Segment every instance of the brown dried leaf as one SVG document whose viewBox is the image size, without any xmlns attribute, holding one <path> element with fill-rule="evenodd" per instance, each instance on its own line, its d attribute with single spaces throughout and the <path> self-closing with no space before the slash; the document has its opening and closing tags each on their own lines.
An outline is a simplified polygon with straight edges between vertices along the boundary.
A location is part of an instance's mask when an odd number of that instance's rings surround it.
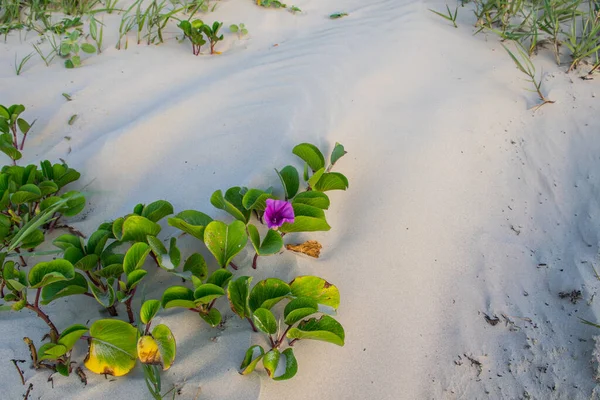
<svg viewBox="0 0 600 400">
<path fill-rule="evenodd" d="M 310 240 L 301 244 L 295 245 L 290 244 L 286 245 L 286 249 L 296 252 L 304 254 L 314 258 L 319 258 L 322 247 L 320 243 L 314 240 Z"/>
</svg>

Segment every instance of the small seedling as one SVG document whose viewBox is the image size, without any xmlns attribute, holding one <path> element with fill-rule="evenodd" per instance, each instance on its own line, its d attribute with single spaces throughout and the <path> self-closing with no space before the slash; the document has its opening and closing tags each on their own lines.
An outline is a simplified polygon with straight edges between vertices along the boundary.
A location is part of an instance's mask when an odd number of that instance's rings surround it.
<svg viewBox="0 0 600 400">
<path fill-rule="evenodd" d="M 244 23 L 240 23 L 239 25 L 233 24 L 229 26 L 230 30 L 232 33 L 236 33 L 238 34 L 238 38 L 240 39 L 248 34 L 248 30 L 246 28 Z"/>
<path fill-rule="evenodd" d="M 330 19 L 337 19 L 342 18 L 349 15 L 349 14 L 344 12 L 340 12 L 338 13 L 334 13 L 329 16 Z"/>
<path fill-rule="evenodd" d="M 68 101 L 72 101 L 72 99 L 71 95 L 66 93 L 62 93 L 62 96 Z"/>
<path fill-rule="evenodd" d="M 446 5 L 447 9 L 447 14 L 444 14 L 434 10 L 433 9 L 429 9 L 431 12 L 447 20 L 452 22 L 453 26 L 456 28 L 458 28 L 456 21 L 458 10 L 458 5 L 456 8 L 453 14 L 448 5 Z"/>
<path fill-rule="evenodd" d="M 90 19 L 89 25 L 89 29 L 90 35 L 96 44 L 97 53 L 99 54 L 101 53 L 103 38 L 103 33 L 104 23 L 100 22 L 92 15 Z M 98 25 L 100 25 L 100 29 L 98 31 Z"/>
<path fill-rule="evenodd" d="M 290 5 L 289 10 L 292 14 L 301 13 L 302 13 L 302 11 L 299 7 L 295 6 L 291 6 Z"/>
<path fill-rule="evenodd" d="M 517 44 L 518 57 L 505 46 L 503 46 L 510 56 L 519 70 L 529 78 L 526 80 L 534 86 L 534 90 L 529 90 L 537 93 L 541 103 L 533 107 L 534 111 L 535 111 L 545 104 L 550 104 L 556 102 L 546 98 L 541 91 L 542 79 L 536 80 L 536 70 L 534 65 L 530 58 L 520 44 Z"/>
<path fill-rule="evenodd" d="M 20 62 L 17 63 L 17 55 L 15 52 L 15 62 L 14 67 L 15 65 L 15 71 L 16 75 L 20 75 L 25 64 L 31 59 L 34 54 L 33 52 L 22 58 Z"/>
<path fill-rule="evenodd" d="M 218 33 L 223 24 L 224 23 L 215 21 L 212 26 L 206 24 L 202 25 L 201 29 L 207 37 L 209 41 L 210 45 L 211 54 L 219 53 L 215 51 L 215 47 L 218 42 L 223 40 L 224 36 L 222 35 L 219 36 Z"/>
<path fill-rule="evenodd" d="M 90 54 L 96 52 L 96 48 L 92 45 L 88 43 L 80 43 L 81 39 L 81 31 L 75 30 L 65 37 L 61 43 L 60 48 L 60 55 L 66 58 L 65 63 L 65 67 L 70 69 L 81 66 L 81 59 L 79 54 L 80 50 Z"/>
<path fill-rule="evenodd" d="M 288 6 L 287 5 L 277 0 L 257 0 L 257 5 L 267 8 L 285 8 Z"/>
<path fill-rule="evenodd" d="M 68 125 L 73 125 L 78 116 L 79 115 L 75 114 L 71 116 L 68 121 Z"/>
<path fill-rule="evenodd" d="M 204 25 L 203 21 L 197 19 L 191 22 L 188 20 L 184 20 L 180 22 L 178 26 L 183 32 L 184 36 L 188 38 L 192 44 L 192 51 L 195 56 L 199 55 L 201 48 L 206 42 L 204 37 L 202 28 Z"/>
</svg>

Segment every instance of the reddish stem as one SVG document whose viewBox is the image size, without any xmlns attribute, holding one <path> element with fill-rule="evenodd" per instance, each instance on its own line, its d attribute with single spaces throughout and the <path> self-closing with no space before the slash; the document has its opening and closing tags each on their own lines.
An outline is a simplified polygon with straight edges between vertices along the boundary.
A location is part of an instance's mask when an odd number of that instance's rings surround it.
<svg viewBox="0 0 600 400">
<path fill-rule="evenodd" d="M 48 325 L 51 331 L 50 334 L 51 339 L 53 343 L 57 343 L 56 342 L 57 339 L 58 341 L 59 333 L 57 329 L 46 314 L 38 307 L 29 303 L 27 303 L 24 307 L 35 312 L 38 316 L 40 318 Z"/>
<path fill-rule="evenodd" d="M 289 346 L 293 346 L 295 342 L 296 342 L 300 339 L 295 338 L 297 339 L 293 339 L 289 344 Z"/>
<path fill-rule="evenodd" d="M 257 268 L 257 260 L 259 256 L 258 253 L 256 253 L 253 259 L 252 266 L 252 268 L 256 270 Z"/>
<path fill-rule="evenodd" d="M 255 325 L 249 316 L 248 318 L 247 316 L 247 319 L 251 326 L 253 331 L 255 332 L 259 332 L 258 331 Z"/>
<path fill-rule="evenodd" d="M 134 288 L 131 293 L 129 298 L 127 299 L 125 303 L 129 320 L 129 321 L 132 325 L 135 321 L 134 315 L 133 313 L 131 304 L 137 288 Z"/>
<path fill-rule="evenodd" d="M 230 262 L 230 266 L 235 270 L 238 270 L 238 266 L 232 262 Z"/>
<path fill-rule="evenodd" d="M 291 328 L 293 326 L 289 325 L 288 326 L 281 336 L 282 337 L 278 338 L 276 345 L 278 347 L 282 344 L 285 338 L 287 333 Z"/>
</svg>

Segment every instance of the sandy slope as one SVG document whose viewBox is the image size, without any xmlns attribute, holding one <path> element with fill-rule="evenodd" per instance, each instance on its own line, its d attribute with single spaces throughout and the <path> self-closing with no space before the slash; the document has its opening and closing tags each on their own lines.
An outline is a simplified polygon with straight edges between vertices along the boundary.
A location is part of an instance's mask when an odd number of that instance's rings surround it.
<svg viewBox="0 0 600 400">
<path fill-rule="evenodd" d="M 206 21 L 245 22 L 252 34 L 245 41 L 228 34 L 221 56 L 194 58 L 188 46 L 172 39 L 157 48 L 130 44 L 127 51 L 115 51 L 116 27 L 105 31 L 107 50 L 84 61 L 84 68 L 67 71 L 57 61 L 48 69 L 37 59 L 28 63 L 21 77 L 11 71 L 15 48 L 21 56 L 31 51 L 24 43 L 35 39 L 30 32 L 20 46 L 18 35 L 0 46 L 0 103 L 25 103 L 28 118 L 39 118 L 25 155 L 28 160 L 63 158 L 82 173 L 81 185 L 94 192 L 85 216 L 73 224 L 88 233 L 99 223 L 129 211 L 134 204 L 165 197 L 179 210 L 194 208 L 212 212 L 208 199 L 213 190 L 239 184 L 258 186 L 277 185 L 273 170 L 292 161 L 291 147 L 306 140 L 329 150 L 339 140 L 350 152 L 338 166 L 350 179 L 350 191 L 332 194 L 331 232 L 311 236 L 325 245 L 324 257 L 316 263 L 290 254 L 261 263 L 259 275 L 289 278 L 301 274 L 319 274 L 339 286 L 343 297 L 338 316 L 347 331 L 346 347 L 300 342 L 296 349 L 300 370 L 292 382 L 271 382 L 262 374 L 243 378 L 235 372 L 246 346 L 259 341 L 242 322 L 232 317 L 223 331 L 211 330 L 190 315 L 170 310 L 161 317 L 173 329 L 180 348 L 176 365 L 164 375 L 164 387 L 179 384 L 182 399 L 204 398 L 209 399 L 579 399 L 596 398 L 592 354 L 596 329 L 582 325 L 576 317 L 597 321 L 598 301 L 589 302 L 600 287 L 593 274 L 598 251 L 600 152 L 597 81 L 585 82 L 554 67 L 548 54 L 535 59 L 546 70 L 545 89 L 556 102 L 535 113 L 528 111 L 535 99 L 495 38 L 473 37 L 469 12 L 463 8 L 458 30 L 426 11 L 435 5 L 394 0 L 297 1 L 304 15 L 257 8 L 249 1 L 227 0 Z M 143 399 L 147 396 L 139 369 L 127 379 L 108 380 L 90 374 L 87 389 L 74 379 L 55 378 L 53 391 L 44 372 L 25 371 L 34 388 L 33 398 Z M 24 391 L 8 358 L 28 358 L 20 338 L 26 334 L 38 340 L 45 327 L 28 313 L 0 314 L 0 384 L 7 399 L 19 398 Z M 94 301 L 83 298 L 84 310 L 67 300 L 48 308 L 59 326 L 100 318 Z M 582 290 L 584 299 L 575 304 L 558 297 L 559 291 Z M 336 10 L 349 12 L 351 16 L 334 22 L 325 17 Z M 160 284 L 147 288 L 147 297 L 160 296 Z M 495 327 L 485 322 L 484 313 L 501 318 Z M 248 274 L 250 253 L 237 258 Z M 187 238 L 184 249 L 190 254 L 198 244 Z M 164 284 L 170 277 L 158 270 L 155 280 Z M 73 127 L 66 124 L 72 113 L 80 115 Z M 105 19 L 109 27 L 118 24 L 118 16 Z M 62 92 L 72 93 L 74 101 L 65 103 Z M 481 373 L 469 358 L 481 363 Z"/>
</svg>

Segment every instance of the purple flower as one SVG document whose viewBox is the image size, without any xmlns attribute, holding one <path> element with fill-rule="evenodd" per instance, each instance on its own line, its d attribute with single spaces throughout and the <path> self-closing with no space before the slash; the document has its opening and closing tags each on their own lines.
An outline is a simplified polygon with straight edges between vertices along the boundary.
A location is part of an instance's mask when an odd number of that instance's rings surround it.
<svg viewBox="0 0 600 400">
<path fill-rule="evenodd" d="M 266 199 L 266 208 L 264 214 L 264 220 L 266 221 L 268 228 L 276 230 L 285 223 L 294 223 L 294 211 L 291 204 L 286 201 L 280 200 Z"/>
</svg>

